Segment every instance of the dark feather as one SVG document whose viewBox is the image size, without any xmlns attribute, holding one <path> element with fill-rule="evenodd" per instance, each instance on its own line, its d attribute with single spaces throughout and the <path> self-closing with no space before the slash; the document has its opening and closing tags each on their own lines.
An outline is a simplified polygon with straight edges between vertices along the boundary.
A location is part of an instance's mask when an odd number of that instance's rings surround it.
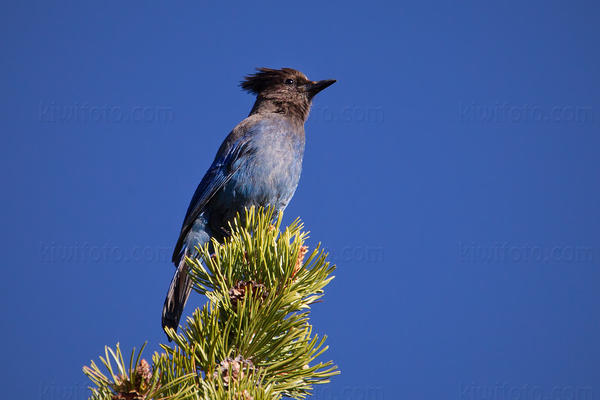
<svg viewBox="0 0 600 400">
<path fill-rule="evenodd" d="M 258 94 L 271 87 L 283 84 L 286 79 L 294 79 L 300 81 L 304 81 L 308 82 L 308 80 L 304 74 L 299 71 L 289 68 L 276 69 L 266 68 L 258 68 L 256 73 L 246 76 L 240 84 L 241 88 L 253 94 Z"/>
</svg>

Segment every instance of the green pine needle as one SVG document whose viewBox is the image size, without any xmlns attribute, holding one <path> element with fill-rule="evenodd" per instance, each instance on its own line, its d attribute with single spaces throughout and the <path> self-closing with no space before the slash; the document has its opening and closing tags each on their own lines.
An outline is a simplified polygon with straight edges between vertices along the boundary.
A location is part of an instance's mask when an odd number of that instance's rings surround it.
<svg viewBox="0 0 600 400">
<path fill-rule="evenodd" d="M 199 258 L 187 260 L 195 291 L 208 297 L 209 301 L 190 316 L 179 333 L 169 329 L 174 345 L 161 345 L 163 352 L 153 354 L 151 367 L 141 356 L 143 348 L 136 354 L 133 348 L 127 369 L 118 343 L 115 351 L 107 347 L 101 361 L 108 376 L 93 362 L 83 370 L 92 383 L 90 400 L 155 399 L 235 399 L 246 400 L 279 399 L 285 396 L 300 399 L 310 395 L 314 384 L 326 383 L 340 371 L 333 363 L 316 361 L 327 349 L 325 338 L 314 334 L 309 321 L 310 306 L 323 297 L 323 288 L 332 280 L 335 267 L 326 261 L 327 255 L 319 246 L 309 254 L 304 243 L 308 236 L 299 218 L 281 232 L 282 215 L 274 216 L 272 209 L 250 208 L 242 217 L 238 216 L 229 227 L 231 234 L 224 243 L 213 242 L 198 249 Z"/>
</svg>

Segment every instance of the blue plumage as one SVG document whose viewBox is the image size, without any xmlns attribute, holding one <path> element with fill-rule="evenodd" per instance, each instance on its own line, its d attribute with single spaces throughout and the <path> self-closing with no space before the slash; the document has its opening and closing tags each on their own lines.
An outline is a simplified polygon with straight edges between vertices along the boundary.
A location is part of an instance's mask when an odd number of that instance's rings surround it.
<svg viewBox="0 0 600 400">
<path fill-rule="evenodd" d="M 257 95 L 257 99 L 250 115 L 234 128 L 220 147 L 212 164 L 197 188 L 188 208 L 173 255 L 173 263 L 178 267 L 169 289 L 163 310 L 162 326 L 176 329 L 191 288 L 184 255 L 194 256 L 196 246 L 206 244 L 212 237 L 220 241 L 227 236 L 227 225 L 237 213 L 242 214 L 245 207 L 256 206 L 272 206 L 277 211 L 283 211 L 293 196 L 300 178 L 305 142 L 304 123 L 308 115 L 312 98 L 316 93 L 335 82 L 330 80 L 316 82 L 310 81 L 300 72 L 287 68 L 276 70 L 262 68 L 257 73 L 248 77 L 242 84 L 243 88 Z"/>
</svg>

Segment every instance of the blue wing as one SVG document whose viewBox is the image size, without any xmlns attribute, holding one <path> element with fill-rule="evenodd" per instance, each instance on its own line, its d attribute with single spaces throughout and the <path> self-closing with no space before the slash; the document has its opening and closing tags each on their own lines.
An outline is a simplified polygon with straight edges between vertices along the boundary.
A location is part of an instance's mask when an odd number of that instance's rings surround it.
<svg viewBox="0 0 600 400">
<path fill-rule="evenodd" d="M 213 163 L 201 181 L 196 190 L 189 205 L 175 249 L 172 258 L 173 262 L 177 264 L 181 256 L 181 251 L 186 237 L 199 215 L 204 211 L 206 206 L 216 193 L 223 188 L 239 168 L 242 163 L 235 162 L 239 159 L 250 154 L 252 150 L 249 145 L 248 135 L 243 135 L 245 136 L 236 138 L 233 136 L 228 137 L 219 150 Z"/>
</svg>

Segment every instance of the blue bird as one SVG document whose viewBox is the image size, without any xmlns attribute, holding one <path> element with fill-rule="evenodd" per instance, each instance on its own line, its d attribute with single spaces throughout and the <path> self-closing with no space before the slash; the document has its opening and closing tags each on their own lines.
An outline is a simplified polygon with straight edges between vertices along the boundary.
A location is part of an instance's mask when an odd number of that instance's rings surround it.
<svg viewBox="0 0 600 400">
<path fill-rule="evenodd" d="M 171 259 L 177 268 L 169 288 L 162 312 L 162 326 L 176 329 L 193 285 L 188 275 L 185 257 L 198 256 L 194 247 L 203 245 L 213 238 L 221 242 L 228 234 L 227 225 L 237 213 L 242 214 L 245 207 L 256 206 L 272 206 L 276 212 L 283 211 L 291 199 L 297 187 L 301 172 L 305 141 L 304 124 L 308 116 L 313 97 L 322 90 L 333 84 L 335 80 L 310 81 L 303 73 L 290 68 L 275 69 L 259 68 L 256 73 L 245 77 L 240 86 L 257 97 L 249 116 L 237 125 L 226 138 L 220 147 L 212 164 L 196 189 L 189 206 Z"/>
</svg>

